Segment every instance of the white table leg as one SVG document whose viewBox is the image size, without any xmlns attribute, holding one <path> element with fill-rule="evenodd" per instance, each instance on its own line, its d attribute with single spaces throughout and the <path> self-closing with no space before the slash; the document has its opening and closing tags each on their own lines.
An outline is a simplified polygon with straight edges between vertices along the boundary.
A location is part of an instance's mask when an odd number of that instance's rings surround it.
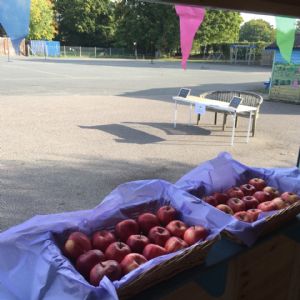
<svg viewBox="0 0 300 300">
<path fill-rule="evenodd" d="M 175 105 L 174 116 L 174 128 L 176 128 L 177 114 L 177 102 L 175 99 L 174 107 Z"/>
<path fill-rule="evenodd" d="M 232 135 L 231 138 L 231 146 L 233 146 L 234 142 L 235 129 L 236 117 L 236 113 L 233 113 L 232 117 L 233 121 Z"/>
<path fill-rule="evenodd" d="M 192 110 L 192 102 L 190 105 L 189 119 L 189 125 L 191 126 Z"/>
<path fill-rule="evenodd" d="M 252 114 L 253 114 L 251 110 L 249 114 L 249 119 L 248 128 L 246 142 L 247 144 L 249 141 L 250 134 L 252 119 Z"/>
</svg>

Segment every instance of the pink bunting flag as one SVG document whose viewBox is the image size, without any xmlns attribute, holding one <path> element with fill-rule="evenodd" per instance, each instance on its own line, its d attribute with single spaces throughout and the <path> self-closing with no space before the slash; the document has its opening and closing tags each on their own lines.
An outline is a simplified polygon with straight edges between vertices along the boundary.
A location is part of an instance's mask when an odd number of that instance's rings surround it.
<svg viewBox="0 0 300 300">
<path fill-rule="evenodd" d="M 196 7 L 181 5 L 175 5 L 176 12 L 180 19 L 180 40 L 182 56 L 182 65 L 183 69 L 186 69 L 186 63 L 191 51 L 194 38 L 195 35 L 204 18 L 205 14 L 205 9 L 201 7 Z"/>
</svg>

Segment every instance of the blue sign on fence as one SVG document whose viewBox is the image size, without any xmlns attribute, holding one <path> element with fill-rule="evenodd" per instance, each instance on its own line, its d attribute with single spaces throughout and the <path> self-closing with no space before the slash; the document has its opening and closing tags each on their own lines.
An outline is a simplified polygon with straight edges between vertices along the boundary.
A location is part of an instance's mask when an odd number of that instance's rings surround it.
<svg viewBox="0 0 300 300">
<path fill-rule="evenodd" d="M 51 41 L 35 40 L 31 40 L 30 43 L 31 53 L 32 51 L 33 55 L 49 56 L 54 57 L 60 56 L 60 42 L 58 41 Z"/>
</svg>

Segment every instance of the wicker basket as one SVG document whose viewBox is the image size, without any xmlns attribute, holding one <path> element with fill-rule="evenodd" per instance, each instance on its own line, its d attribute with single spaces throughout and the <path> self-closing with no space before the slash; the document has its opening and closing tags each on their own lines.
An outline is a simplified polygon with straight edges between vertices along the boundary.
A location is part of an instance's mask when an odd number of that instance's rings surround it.
<svg viewBox="0 0 300 300">
<path fill-rule="evenodd" d="M 297 216 L 300 212 L 300 200 L 284 209 L 280 210 L 276 213 L 274 215 L 270 216 L 265 219 L 265 223 L 262 226 L 260 231 L 258 235 L 260 237 L 268 234 L 280 228 L 285 223 L 290 221 Z M 226 230 L 225 230 L 221 233 L 223 234 L 227 237 L 236 242 L 240 244 L 244 243 L 238 238 L 230 232 Z"/>
<path fill-rule="evenodd" d="M 119 298 L 123 300 L 132 297 L 146 289 L 152 286 L 168 279 L 183 271 L 203 263 L 208 252 L 211 247 L 220 237 L 218 236 L 212 240 L 206 242 L 189 249 L 188 249 L 179 255 L 174 256 L 173 258 L 162 263 L 156 266 L 141 274 L 136 278 L 124 286 L 123 286 L 117 290 Z"/>
</svg>

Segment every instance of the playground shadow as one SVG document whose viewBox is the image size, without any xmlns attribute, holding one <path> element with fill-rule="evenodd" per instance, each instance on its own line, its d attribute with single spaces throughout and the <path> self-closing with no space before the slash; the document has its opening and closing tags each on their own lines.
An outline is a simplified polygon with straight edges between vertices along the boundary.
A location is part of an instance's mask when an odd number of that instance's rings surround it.
<svg viewBox="0 0 300 300">
<path fill-rule="evenodd" d="M 177 95 L 180 89 L 186 86 L 176 86 L 178 87 L 158 88 L 153 88 L 144 90 L 132 91 L 123 93 L 118 95 L 118 96 L 130 98 L 141 98 L 149 100 L 156 100 L 169 102 L 173 102 L 172 97 Z M 194 86 L 187 86 L 187 88 L 191 89 L 191 95 L 198 96 L 203 93 L 211 91 L 219 90 L 228 91 L 236 90 L 245 91 L 254 91 L 262 88 L 263 84 L 262 82 L 256 82 L 250 83 L 246 82 L 248 83 L 230 84 L 219 83 L 207 84 L 201 84 Z"/>
</svg>

